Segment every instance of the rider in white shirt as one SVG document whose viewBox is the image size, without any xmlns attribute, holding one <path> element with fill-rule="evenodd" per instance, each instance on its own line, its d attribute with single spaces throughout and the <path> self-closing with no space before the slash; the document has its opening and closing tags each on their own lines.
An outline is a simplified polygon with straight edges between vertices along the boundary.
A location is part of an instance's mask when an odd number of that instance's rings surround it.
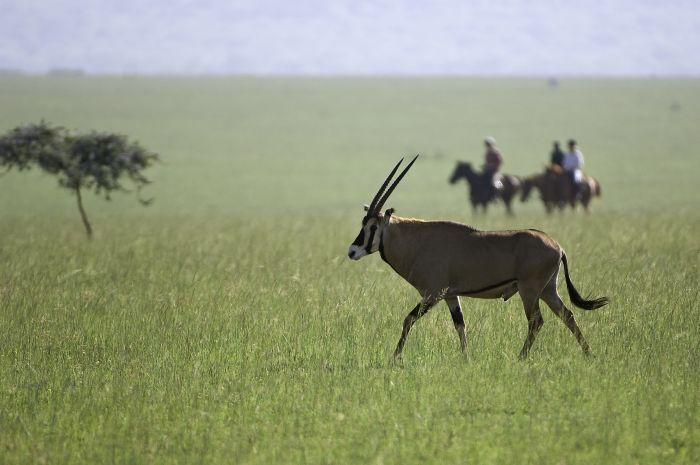
<svg viewBox="0 0 700 465">
<path fill-rule="evenodd" d="M 568 151 L 565 153 L 562 167 L 564 171 L 568 176 L 574 189 L 574 193 L 578 193 L 578 185 L 582 179 L 582 168 L 584 164 L 584 158 L 582 153 L 578 148 L 575 140 L 572 139 L 568 141 Z"/>
</svg>

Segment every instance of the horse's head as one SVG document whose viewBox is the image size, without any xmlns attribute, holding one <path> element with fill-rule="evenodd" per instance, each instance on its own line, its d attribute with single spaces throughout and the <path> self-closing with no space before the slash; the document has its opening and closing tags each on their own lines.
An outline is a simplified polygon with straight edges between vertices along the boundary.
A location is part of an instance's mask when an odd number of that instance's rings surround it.
<svg viewBox="0 0 700 465">
<path fill-rule="evenodd" d="M 463 178 L 470 180 L 474 173 L 471 164 L 468 162 L 464 162 L 458 161 L 452 174 L 448 180 L 450 184 L 455 184 L 459 180 Z"/>
<path fill-rule="evenodd" d="M 527 201 L 531 192 L 533 188 L 538 189 L 542 195 L 542 193 L 544 178 L 546 177 L 546 173 L 544 174 L 538 174 L 527 177 L 522 179 L 521 190 L 521 201 Z"/>
</svg>

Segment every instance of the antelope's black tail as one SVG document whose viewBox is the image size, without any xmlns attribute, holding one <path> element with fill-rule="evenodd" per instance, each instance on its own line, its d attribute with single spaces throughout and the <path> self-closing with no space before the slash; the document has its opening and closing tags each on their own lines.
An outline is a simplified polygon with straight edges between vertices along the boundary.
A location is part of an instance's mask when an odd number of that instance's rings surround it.
<svg viewBox="0 0 700 465">
<path fill-rule="evenodd" d="M 585 310 L 593 310 L 606 305 L 610 302 L 607 297 L 603 297 L 591 300 L 584 299 L 575 288 L 570 278 L 566 254 L 562 251 L 562 260 L 564 267 L 566 283 L 570 299 L 575 306 Z"/>
</svg>

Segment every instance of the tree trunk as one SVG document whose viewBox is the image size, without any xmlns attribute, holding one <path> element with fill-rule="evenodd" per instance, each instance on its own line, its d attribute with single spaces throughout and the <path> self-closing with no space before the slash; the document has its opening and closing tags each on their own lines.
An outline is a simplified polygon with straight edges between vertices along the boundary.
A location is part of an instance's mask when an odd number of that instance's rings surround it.
<svg viewBox="0 0 700 465">
<path fill-rule="evenodd" d="M 83 223 L 85 227 L 88 239 L 92 239 L 92 228 L 83 207 L 81 195 L 80 188 L 76 188 L 75 191 L 76 191 L 78 207 L 80 212 Z"/>
</svg>

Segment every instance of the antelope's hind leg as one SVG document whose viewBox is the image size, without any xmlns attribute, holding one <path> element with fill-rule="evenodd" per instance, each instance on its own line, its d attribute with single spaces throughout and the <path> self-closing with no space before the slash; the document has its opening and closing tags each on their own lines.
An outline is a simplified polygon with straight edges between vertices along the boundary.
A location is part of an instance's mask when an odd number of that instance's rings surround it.
<svg viewBox="0 0 700 465">
<path fill-rule="evenodd" d="M 541 297 L 550 308 L 564 323 L 576 338 L 582 349 L 585 354 L 590 354 L 590 348 L 576 322 L 573 314 L 564 304 L 557 291 L 557 274 L 556 272 L 544 289 Z"/>
<path fill-rule="evenodd" d="M 538 333 L 544 322 L 539 306 L 539 293 L 541 292 L 535 285 L 528 283 L 524 283 L 518 282 L 518 291 L 521 297 L 528 322 L 528 333 L 524 342 L 520 355 L 521 359 L 526 359 Z"/>
<path fill-rule="evenodd" d="M 455 296 L 455 297 L 446 298 L 445 301 L 450 311 L 452 319 L 460 340 L 460 345 L 462 353 L 466 353 L 467 343 L 467 339 L 465 329 L 465 324 L 459 298 Z"/>
</svg>

